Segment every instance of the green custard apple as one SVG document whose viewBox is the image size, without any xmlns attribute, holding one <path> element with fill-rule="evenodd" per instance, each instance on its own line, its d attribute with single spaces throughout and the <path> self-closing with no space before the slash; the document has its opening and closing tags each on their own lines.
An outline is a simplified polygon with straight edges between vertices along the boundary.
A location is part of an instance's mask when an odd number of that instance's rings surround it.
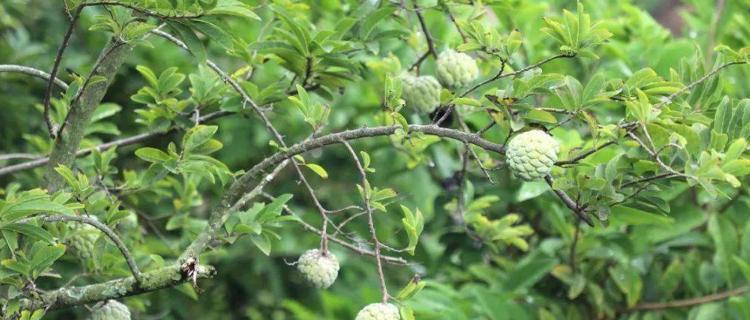
<svg viewBox="0 0 750 320">
<path fill-rule="evenodd" d="M 358 313 L 355 320 L 399 320 L 400 316 L 398 308 L 394 305 L 389 303 L 373 303 L 366 306 L 361 310 Z"/>
<path fill-rule="evenodd" d="M 90 316 L 90 320 L 130 320 L 131 316 L 130 312 L 127 306 L 115 300 L 108 300 L 107 302 L 98 307 L 95 307 Z"/>
<path fill-rule="evenodd" d="M 339 269 L 339 263 L 335 256 L 330 252 L 324 253 L 320 250 L 316 249 L 312 249 L 305 252 L 297 261 L 297 267 L 307 281 L 318 288 L 328 288 L 334 283 L 337 277 Z"/>
<path fill-rule="evenodd" d="M 441 84 L 448 88 L 455 89 L 465 87 L 477 78 L 479 74 L 479 70 L 475 61 L 472 57 L 467 54 L 458 52 L 451 49 L 449 49 L 442 52 L 437 59 L 437 77 Z"/>
<path fill-rule="evenodd" d="M 86 260 L 93 257 L 95 248 L 95 244 L 101 232 L 96 228 L 88 224 L 84 224 L 71 229 L 72 235 L 67 240 L 67 244 L 75 255 L 77 257 L 82 260 Z"/>
<path fill-rule="evenodd" d="M 402 97 L 405 101 L 407 106 L 413 108 L 422 113 L 429 113 L 435 110 L 440 104 L 440 95 L 441 87 L 439 82 L 432 76 L 420 76 L 416 77 L 405 73 L 401 78 L 403 86 Z"/>
<path fill-rule="evenodd" d="M 506 158 L 511 170 L 515 176 L 527 181 L 543 178 L 548 175 L 557 159 L 557 155 L 559 151 L 559 143 L 551 136 L 542 130 L 534 129 L 517 135 L 511 139 L 507 146 L 506 154 Z"/>
</svg>

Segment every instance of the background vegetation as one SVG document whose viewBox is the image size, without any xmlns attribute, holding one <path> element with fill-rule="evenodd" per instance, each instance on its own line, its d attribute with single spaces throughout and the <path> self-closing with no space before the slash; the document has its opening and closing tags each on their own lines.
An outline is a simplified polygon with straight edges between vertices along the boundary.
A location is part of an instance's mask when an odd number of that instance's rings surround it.
<svg viewBox="0 0 750 320">
<path fill-rule="evenodd" d="M 209 238 L 201 238 L 224 197 L 250 193 L 261 179 L 241 179 L 246 171 L 265 177 L 273 167 L 255 173 L 251 168 L 276 153 L 315 137 L 364 127 L 429 125 L 436 117 L 400 105 L 398 75 L 408 71 L 435 75 L 435 56 L 449 47 L 471 54 L 479 64 L 481 86 L 442 91 L 442 110 L 452 110 L 442 125 L 453 134 L 471 132 L 471 137 L 503 145 L 513 132 L 544 127 L 561 143 L 560 159 L 549 181 L 520 181 L 507 170 L 503 153 L 458 139 L 398 130 L 350 142 L 361 162 L 370 159 L 367 180 L 372 189 L 375 225 L 384 260 L 384 279 L 404 318 L 434 319 L 750 319 L 750 203 L 745 182 L 750 169 L 746 140 L 750 132 L 748 45 L 750 41 L 750 2 L 741 0 L 641 1 L 257 1 L 151 0 L 91 1 L 4 0 L 0 4 L 0 64 L 28 66 L 49 72 L 57 59 L 61 62 L 57 77 L 71 88 L 49 90 L 47 81 L 3 68 L 0 74 L 0 298 L 4 318 L 19 318 L 23 309 L 51 319 L 85 318 L 98 299 L 115 298 L 128 305 L 135 319 L 351 319 L 364 306 L 382 299 L 374 251 L 361 193 L 362 177 L 349 150 L 338 140 L 294 158 L 306 180 L 289 164 Z M 320 246 L 321 211 L 331 219 L 326 232 L 350 247 L 329 244 L 342 267 L 333 287 L 321 291 L 307 285 L 292 264 L 303 251 Z M 147 293 L 129 290 L 67 300 L 49 300 L 59 289 L 94 284 L 157 270 L 167 287 Z M 109 237 L 75 222 L 58 222 L 51 216 L 95 217 L 122 240 L 139 272 L 135 272 Z M 118 147 L 73 158 L 65 148 L 78 132 L 81 150 L 116 140 Z M 68 111 L 88 109 L 94 113 L 86 126 L 64 125 Z M 76 26 L 61 60 L 56 55 L 74 16 Z M 195 243 L 209 246 L 194 265 L 191 259 Z M 90 253 L 74 249 L 82 238 L 95 243 Z M 261 109 L 280 136 L 276 136 L 256 111 Z M 53 154 L 51 164 L 34 162 Z M 120 139 L 147 133 L 135 142 Z M 46 92 L 51 98 L 45 118 Z"/>
</svg>

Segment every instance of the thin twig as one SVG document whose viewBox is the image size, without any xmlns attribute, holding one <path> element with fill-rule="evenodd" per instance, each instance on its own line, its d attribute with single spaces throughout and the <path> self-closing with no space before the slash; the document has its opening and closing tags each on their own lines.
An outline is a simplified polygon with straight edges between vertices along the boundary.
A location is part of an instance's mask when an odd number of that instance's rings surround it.
<svg viewBox="0 0 750 320">
<path fill-rule="evenodd" d="M 428 46 L 428 50 L 408 69 L 412 70 L 419 67 L 424 60 L 430 55 L 437 59 L 437 52 L 434 45 L 434 41 L 428 29 L 424 18 L 421 12 L 421 8 L 417 4 L 415 0 L 414 7 L 414 12 L 418 19 L 421 29 L 425 36 L 426 41 Z"/>
<path fill-rule="evenodd" d="M 667 302 L 646 302 L 638 304 L 627 310 L 627 311 L 650 310 L 659 310 L 671 308 L 678 308 L 689 307 L 723 300 L 728 298 L 745 294 L 749 290 L 748 286 L 744 286 L 739 288 L 714 294 L 704 296 L 695 298 L 671 301 Z"/>
<path fill-rule="evenodd" d="M 333 234 L 328 236 L 329 240 L 342 246 L 360 255 L 366 256 L 375 257 L 375 252 L 360 248 L 350 243 L 338 238 Z M 321 236 L 323 232 L 319 229 L 302 220 L 300 215 L 292 210 L 288 205 L 284 205 L 283 209 L 288 214 L 298 218 L 296 222 L 300 223 L 306 230 L 314 232 Z M 381 255 L 381 258 L 388 263 L 400 265 L 407 265 L 408 263 L 404 258 Z M 264 194 L 265 197 L 271 199 L 270 195 Z"/>
<path fill-rule="evenodd" d="M 49 76 L 48 85 L 45 91 L 43 103 L 44 109 L 44 118 L 48 131 L 50 138 L 56 138 L 56 129 L 53 124 L 50 117 L 50 103 L 52 88 L 54 83 L 65 51 L 68 46 L 71 37 L 77 24 L 77 22 L 84 7 L 82 4 L 75 9 L 72 15 L 72 19 L 64 36 L 63 41 L 58 50 Z"/>
<path fill-rule="evenodd" d="M 40 158 L 40 156 L 35 154 L 23 153 L 11 153 L 7 154 L 0 154 L 0 161 L 14 160 L 17 159 L 35 159 Z"/>
<path fill-rule="evenodd" d="M 382 265 L 382 259 L 380 255 L 380 249 L 381 245 L 378 239 L 374 223 L 373 215 L 373 211 L 370 203 L 369 184 L 367 180 L 366 172 L 361 163 L 356 153 L 349 143 L 345 140 L 341 140 L 341 141 L 350 153 L 354 160 L 357 168 L 361 177 L 361 184 L 362 196 L 367 214 L 368 220 L 368 225 L 374 244 L 374 249 L 382 297 L 382 303 L 388 303 L 389 296 L 385 281 Z"/>
<path fill-rule="evenodd" d="M 494 81 L 502 78 L 513 77 L 524 73 L 559 58 L 571 58 L 575 55 L 567 54 L 559 54 L 544 59 L 538 62 L 513 72 L 504 74 L 503 73 L 506 63 L 506 61 L 501 61 L 501 67 L 499 71 L 495 76 L 491 77 L 469 89 L 460 95 L 463 97 L 483 86 Z"/>
<path fill-rule="evenodd" d="M 590 226 L 594 226 L 593 222 L 583 209 L 582 207 L 577 204 L 575 200 L 574 200 L 562 190 L 555 189 L 553 185 L 553 180 L 551 176 L 547 175 L 544 179 L 553 191 L 563 202 L 577 217 L 584 221 Z"/>
<path fill-rule="evenodd" d="M 13 73 L 20 73 L 25 74 L 42 79 L 48 80 L 53 80 L 54 85 L 59 87 L 64 90 L 68 90 L 68 84 L 58 78 L 52 78 L 50 74 L 45 72 L 41 70 L 30 67 L 18 65 L 6 64 L 0 64 L 0 73 L 4 72 Z"/>
<path fill-rule="evenodd" d="M 77 157 L 85 156 L 96 150 L 100 152 L 116 147 L 124 146 L 139 143 L 158 136 L 167 134 L 177 129 L 175 126 L 171 129 L 166 131 L 156 131 L 148 132 L 105 143 L 94 147 L 78 150 L 75 155 Z M 38 167 L 43 166 L 49 162 L 49 157 L 45 157 L 13 165 L 0 168 L 0 176 Z M 223 111 L 219 111 L 204 116 L 200 118 L 200 122 L 204 122 L 233 114 L 233 112 Z"/>
<path fill-rule="evenodd" d="M 117 6 L 127 8 L 142 14 L 153 17 L 161 19 L 169 20 L 182 19 L 195 19 L 203 17 L 204 13 L 193 14 L 185 15 L 170 15 L 162 14 L 157 11 L 144 8 L 140 7 L 130 4 L 119 1 L 100 1 L 96 2 L 90 2 L 79 5 L 79 7 L 104 6 Z"/>
<path fill-rule="evenodd" d="M 42 216 L 30 218 L 25 220 L 21 220 L 21 224 L 37 218 L 45 222 L 75 222 L 87 224 L 98 229 L 108 237 L 115 245 L 119 250 L 125 259 L 133 275 L 138 283 L 142 283 L 142 277 L 139 269 L 127 247 L 115 232 L 106 225 L 93 218 L 81 215 L 82 216 L 56 215 L 48 215 L 46 216 Z"/>
<path fill-rule="evenodd" d="M 705 74 L 705 75 L 663 99 L 660 103 L 654 105 L 653 109 L 659 109 L 664 106 L 671 103 L 673 99 L 682 94 L 688 91 L 705 81 L 725 68 L 733 65 L 737 65 L 746 64 L 748 61 L 732 61 L 734 62 L 729 62 L 722 65 Z"/>
<path fill-rule="evenodd" d="M 467 37 L 459 25 L 448 4 L 445 4 L 445 9 L 449 18 L 455 27 L 457 31 L 462 39 L 463 43 L 467 43 L 468 41 Z"/>
<path fill-rule="evenodd" d="M 579 161 L 586 158 L 592 154 L 598 151 L 616 143 L 616 141 L 612 140 L 598 146 L 588 150 L 570 159 L 558 161 L 554 164 L 557 166 L 563 166 L 577 163 Z"/>
</svg>

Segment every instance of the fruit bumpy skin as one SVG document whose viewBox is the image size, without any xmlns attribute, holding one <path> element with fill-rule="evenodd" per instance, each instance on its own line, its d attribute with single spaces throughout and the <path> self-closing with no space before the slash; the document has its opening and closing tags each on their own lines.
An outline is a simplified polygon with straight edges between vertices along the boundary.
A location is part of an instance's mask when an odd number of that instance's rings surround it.
<svg viewBox="0 0 750 320">
<path fill-rule="evenodd" d="M 366 306 L 361 310 L 358 313 L 355 320 L 399 320 L 400 318 L 399 310 L 395 305 L 387 303 L 373 303 Z"/>
<path fill-rule="evenodd" d="M 401 78 L 403 86 L 402 97 L 405 101 L 407 106 L 415 109 L 420 112 L 429 113 L 435 110 L 440 104 L 440 95 L 441 87 L 439 82 L 432 76 L 422 76 L 416 77 L 405 73 Z"/>
<path fill-rule="evenodd" d="M 470 56 L 464 53 L 457 52 L 451 49 L 449 49 L 442 52 L 437 59 L 437 75 L 440 83 L 449 88 L 454 89 L 464 87 L 473 81 L 478 77 L 479 71 L 475 60 Z"/>
<path fill-rule="evenodd" d="M 96 228 L 87 224 L 70 229 L 75 232 L 67 239 L 67 243 L 74 254 L 81 260 L 87 260 L 93 257 L 96 242 L 101 232 Z"/>
<path fill-rule="evenodd" d="M 557 159 L 557 154 L 559 150 L 559 143 L 552 137 L 544 131 L 535 129 L 517 135 L 511 139 L 507 146 L 506 157 L 511 170 L 516 176 L 528 181 L 544 178 L 550 171 Z"/>
<path fill-rule="evenodd" d="M 115 300 L 109 300 L 99 307 L 95 308 L 91 313 L 90 320 L 130 320 L 131 316 L 130 312 L 127 306 Z"/>
<path fill-rule="evenodd" d="M 335 256 L 330 252 L 324 255 L 319 249 L 312 249 L 307 251 L 299 258 L 297 267 L 307 281 L 308 281 L 318 288 L 329 288 L 334 282 L 336 280 L 339 269 L 339 264 Z"/>
</svg>

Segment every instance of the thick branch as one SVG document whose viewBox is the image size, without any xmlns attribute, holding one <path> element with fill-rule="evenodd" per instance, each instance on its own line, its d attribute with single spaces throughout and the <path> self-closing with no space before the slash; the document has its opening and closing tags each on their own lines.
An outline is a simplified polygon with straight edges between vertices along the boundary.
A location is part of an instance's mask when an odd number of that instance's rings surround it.
<svg viewBox="0 0 750 320">
<path fill-rule="evenodd" d="M 54 168 L 60 165 L 70 166 L 75 160 L 79 145 L 95 110 L 103 98 L 117 71 L 132 49 L 132 44 L 123 43 L 112 37 L 95 64 L 97 68 L 91 72 L 91 77 L 104 77 L 103 81 L 92 83 L 80 93 L 80 98 L 76 104 L 72 105 L 66 120 L 66 129 L 56 138 L 49 160 L 45 177 L 47 182 L 48 189 L 55 191 L 64 185 L 63 178 L 55 172 Z"/>
<path fill-rule="evenodd" d="M 183 262 L 192 257 L 197 258 L 221 229 L 228 216 L 233 212 L 237 211 L 249 201 L 262 194 L 263 188 L 276 177 L 276 176 L 289 162 L 285 160 L 276 166 L 273 171 L 255 185 L 251 191 L 245 193 L 251 186 L 251 181 L 236 180 L 225 194 L 219 206 L 214 209 L 210 216 L 206 226 L 183 252 L 178 261 Z"/>
<path fill-rule="evenodd" d="M 267 158 L 250 169 L 240 180 L 251 180 L 256 176 L 262 172 L 287 158 L 329 145 L 339 143 L 343 140 L 354 140 L 367 137 L 385 136 L 394 134 L 402 126 L 384 126 L 380 127 L 354 129 L 322 136 L 296 144 Z M 426 134 L 448 138 L 476 145 L 486 150 L 492 151 L 500 154 L 504 154 L 505 150 L 504 146 L 486 140 L 473 133 L 468 133 L 453 129 L 440 127 L 433 125 L 411 125 L 408 127 L 410 132 L 421 132 Z"/>
<path fill-rule="evenodd" d="M 0 64 L 0 72 L 16 73 L 20 73 L 25 74 L 42 79 L 46 80 L 50 80 L 52 78 L 50 74 L 38 69 L 33 68 L 19 65 L 5 64 Z M 64 90 L 68 90 L 68 84 L 58 78 L 54 78 L 53 83 L 57 86 Z"/>
<path fill-rule="evenodd" d="M 35 309 L 39 307 L 47 307 L 51 309 L 58 309 L 112 299 L 116 299 L 175 286 L 193 280 L 188 275 L 188 271 L 179 265 L 174 265 L 143 273 L 141 282 L 137 282 L 133 276 L 111 280 L 106 282 L 76 287 L 66 287 L 43 293 L 38 299 L 23 301 L 22 305 L 27 309 Z M 209 278 L 215 274 L 215 270 L 212 266 L 196 265 L 195 271 L 198 278 Z"/>
</svg>

